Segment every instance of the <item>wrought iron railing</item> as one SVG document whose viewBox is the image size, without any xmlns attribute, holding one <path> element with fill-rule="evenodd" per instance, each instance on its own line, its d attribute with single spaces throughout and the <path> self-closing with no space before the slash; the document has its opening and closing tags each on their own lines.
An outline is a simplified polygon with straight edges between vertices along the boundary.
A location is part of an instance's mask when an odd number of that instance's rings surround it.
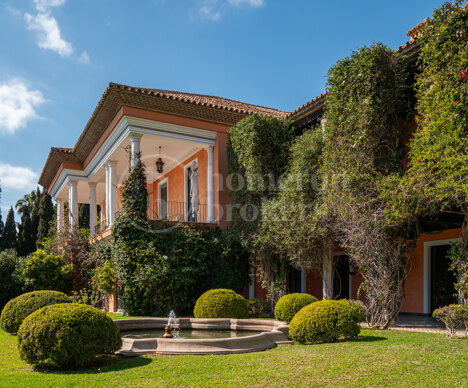
<svg viewBox="0 0 468 388">
<path fill-rule="evenodd" d="M 186 222 L 191 222 L 206 223 L 208 218 L 207 215 L 207 204 L 199 204 L 194 206 L 192 203 L 171 201 L 154 200 L 150 202 L 148 212 L 149 219 L 154 220 L 164 220 Z"/>
</svg>

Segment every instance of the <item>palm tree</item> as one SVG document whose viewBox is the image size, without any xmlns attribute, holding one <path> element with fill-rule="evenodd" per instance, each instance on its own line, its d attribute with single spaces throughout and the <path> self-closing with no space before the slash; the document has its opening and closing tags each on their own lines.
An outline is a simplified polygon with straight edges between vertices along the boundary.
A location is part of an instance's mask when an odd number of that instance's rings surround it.
<svg viewBox="0 0 468 388">
<path fill-rule="evenodd" d="M 26 206 L 31 214 L 33 206 L 35 204 L 37 199 L 38 199 L 38 195 L 41 195 L 39 191 L 34 190 L 29 194 L 24 195 L 22 199 L 20 199 L 16 202 L 15 207 L 18 213 L 22 215 L 24 213 Z"/>
</svg>

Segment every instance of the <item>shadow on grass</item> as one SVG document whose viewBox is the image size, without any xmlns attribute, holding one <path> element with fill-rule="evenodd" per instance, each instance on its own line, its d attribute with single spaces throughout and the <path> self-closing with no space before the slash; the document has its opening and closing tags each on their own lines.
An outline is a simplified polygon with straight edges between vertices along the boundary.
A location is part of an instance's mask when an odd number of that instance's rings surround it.
<svg viewBox="0 0 468 388">
<path fill-rule="evenodd" d="M 60 374 L 64 375 L 71 374 L 99 374 L 124 370 L 142 367 L 151 363 L 152 362 L 151 358 L 143 357 L 139 357 L 127 358 L 115 356 L 104 356 L 97 359 L 96 360 L 91 367 L 62 369 L 49 365 L 38 366 L 34 367 L 34 371 L 46 374 Z"/>
<path fill-rule="evenodd" d="M 384 337 L 376 336 L 367 335 L 363 336 L 359 336 L 352 339 L 346 340 L 342 340 L 345 342 L 373 342 L 377 341 L 388 340 L 388 338 Z"/>
</svg>

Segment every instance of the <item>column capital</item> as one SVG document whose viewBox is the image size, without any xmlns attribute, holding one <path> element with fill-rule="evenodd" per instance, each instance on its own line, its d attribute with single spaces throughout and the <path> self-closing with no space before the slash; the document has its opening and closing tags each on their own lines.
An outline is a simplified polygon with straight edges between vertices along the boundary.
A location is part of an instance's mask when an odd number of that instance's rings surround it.
<svg viewBox="0 0 468 388">
<path fill-rule="evenodd" d="M 132 132 L 130 132 L 128 136 L 129 136 L 129 138 L 133 141 L 139 141 L 143 135 L 138 133 Z"/>
<path fill-rule="evenodd" d="M 98 182 L 88 182 L 88 184 L 90 188 L 95 187 L 96 187 L 97 183 Z"/>
<path fill-rule="evenodd" d="M 63 201 L 59 198 L 55 197 L 53 198 L 56 203 L 59 204 Z"/>
<path fill-rule="evenodd" d="M 67 183 L 67 185 L 70 189 L 72 187 L 76 187 L 77 183 L 78 183 L 77 180 L 69 179 Z"/>
<path fill-rule="evenodd" d="M 118 162 L 118 161 L 113 160 L 109 160 L 106 162 L 106 166 L 109 168 L 111 168 L 116 167 L 116 166 Z"/>
</svg>

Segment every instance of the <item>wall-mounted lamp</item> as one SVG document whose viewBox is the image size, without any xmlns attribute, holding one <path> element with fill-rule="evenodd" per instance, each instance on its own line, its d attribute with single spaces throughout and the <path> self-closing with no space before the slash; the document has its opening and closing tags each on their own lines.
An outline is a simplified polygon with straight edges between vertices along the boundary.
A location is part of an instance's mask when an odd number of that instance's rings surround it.
<svg viewBox="0 0 468 388">
<path fill-rule="evenodd" d="M 159 146 L 159 158 L 156 160 L 155 165 L 156 163 L 156 168 L 158 173 L 162 173 L 163 172 L 164 164 L 165 164 L 162 159 L 161 156 L 161 146 Z"/>
</svg>

